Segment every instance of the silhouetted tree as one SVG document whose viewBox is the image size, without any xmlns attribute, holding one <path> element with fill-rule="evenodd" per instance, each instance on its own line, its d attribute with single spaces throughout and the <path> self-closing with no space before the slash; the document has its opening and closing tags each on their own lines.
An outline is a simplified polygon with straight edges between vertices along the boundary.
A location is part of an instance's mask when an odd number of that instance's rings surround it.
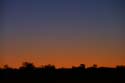
<svg viewBox="0 0 125 83">
<path fill-rule="evenodd" d="M 80 64 L 80 68 L 85 69 L 85 64 Z"/>
<path fill-rule="evenodd" d="M 7 65 L 4 65 L 3 68 L 6 69 L 10 69 L 12 68 Z"/>
<path fill-rule="evenodd" d="M 120 65 L 116 66 L 116 68 L 121 69 L 125 69 L 125 65 Z"/>
<path fill-rule="evenodd" d="M 97 68 L 97 64 L 93 64 L 92 68 L 93 66 L 93 68 Z"/>
<path fill-rule="evenodd" d="M 10 68 L 8 65 L 5 65 L 3 69 L 2 67 L 0 70 L 0 79 L 7 80 L 16 80 L 14 79 L 19 80 L 38 80 L 42 81 L 51 80 L 49 81 L 58 80 L 88 80 L 111 80 L 115 82 L 116 82 L 116 80 L 120 83 L 122 83 L 119 81 L 124 81 L 125 83 L 125 66 L 118 66 L 115 68 L 103 67 L 99 67 L 99 69 L 95 63 L 92 67 L 87 68 L 86 69 L 84 64 L 80 64 L 78 67 L 66 68 L 62 68 L 56 69 L 56 67 L 55 66 L 50 64 L 42 66 L 43 67 L 35 67 L 33 63 L 26 62 L 25 61 L 19 69 Z M 1 83 L 7 83 L 5 82 L 0 82 Z"/>
<path fill-rule="evenodd" d="M 44 69 L 55 69 L 55 66 L 50 64 L 43 66 Z"/>
<path fill-rule="evenodd" d="M 31 70 L 35 69 L 35 67 L 33 63 L 25 62 L 24 62 L 20 68 L 20 69 Z"/>
</svg>

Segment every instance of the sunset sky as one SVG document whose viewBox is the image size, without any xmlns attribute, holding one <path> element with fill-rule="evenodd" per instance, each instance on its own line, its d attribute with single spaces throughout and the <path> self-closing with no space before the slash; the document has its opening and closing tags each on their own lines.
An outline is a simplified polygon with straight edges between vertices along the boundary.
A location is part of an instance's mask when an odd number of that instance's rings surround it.
<svg viewBox="0 0 125 83">
<path fill-rule="evenodd" d="M 53 64 L 59 67 L 67 67 L 76 66 L 82 63 L 87 64 L 85 65 L 90 66 L 94 64 L 98 64 L 100 66 L 108 66 L 125 65 L 125 4 L 125 0 L 3 0 L 2 5 L 2 26 L 0 40 L 1 49 L 0 54 L 0 66 L 7 64 L 12 67 L 17 67 L 21 65 L 23 61 L 33 62 L 36 66 L 47 64 Z"/>
</svg>

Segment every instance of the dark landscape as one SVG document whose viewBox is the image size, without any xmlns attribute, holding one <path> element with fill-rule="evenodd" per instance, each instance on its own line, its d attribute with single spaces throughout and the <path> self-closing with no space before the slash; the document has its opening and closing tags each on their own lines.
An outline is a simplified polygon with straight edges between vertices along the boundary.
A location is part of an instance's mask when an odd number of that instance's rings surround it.
<svg viewBox="0 0 125 83">
<path fill-rule="evenodd" d="M 116 68 L 104 67 L 97 67 L 97 65 L 94 65 L 91 67 L 86 68 L 84 64 L 79 64 L 81 65 L 77 67 L 67 68 L 57 68 L 53 65 L 47 65 L 40 67 L 35 67 L 32 63 L 25 62 L 22 66 L 17 69 L 15 68 L 10 68 L 9 66 L 5 65 L 3 69 L 2 67 L 0 70 L 0 83 L 32 83 L 46 83 L 50 82 L 55 83 L 94 83 L 125 83 L 125 66 L 116 66 Z"/>
</svg>

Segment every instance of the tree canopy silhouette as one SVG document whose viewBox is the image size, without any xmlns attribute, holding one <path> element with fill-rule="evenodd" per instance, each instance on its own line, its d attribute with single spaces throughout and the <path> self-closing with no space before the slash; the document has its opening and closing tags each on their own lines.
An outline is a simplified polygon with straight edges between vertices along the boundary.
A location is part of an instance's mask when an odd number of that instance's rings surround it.
<svg viewBox="0 0 125 83">
<path fill-rule="evenodd" d="M 48 80 L 108 80 L 121 81 L 125 81 L 125 66 L 119 65 L 121 66 L 116 66 L 115 68 L 105 67 L 97 67 L 97 65 L 95 64 L 91 67 L 87 68 L 86 69 L 85 64 L 81 64 L 77 67 L 67 68 L 58 68 L 58 69 L 53 65 L 50 64 L 42 66 L 43 67 L 34 67 L 36 66 L 32 63 L 26 62 L 24 62 L 21 67 L 17 68 L 17 69 L 9 67 L 8 65 L 5 65 L 4 68 L 0 68 L 0 80 L 21 80 L 25 79 L 26 80 L 41 80 L 39 81 Z"/>
</svg>

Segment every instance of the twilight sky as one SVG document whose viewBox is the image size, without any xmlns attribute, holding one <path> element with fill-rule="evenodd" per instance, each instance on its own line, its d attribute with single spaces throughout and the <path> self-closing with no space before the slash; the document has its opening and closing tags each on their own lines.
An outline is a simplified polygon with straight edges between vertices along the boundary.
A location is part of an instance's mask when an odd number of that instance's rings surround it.
<svg viewBox="0 0 125 83">
<path fill-rule="evenodd" d="M 93 64 L 97 64 L 100 66 L 108 66 L 125 65 L 125 42 L 124 44 L 125 38 L 125 4 L 125 0 L 4 0 L 2 7 L 3 20 L 2 29 L 2 35 L 0 38 L 1 42 L 0 43 L 1 47 L 0 58 L 0 65 L 8 64 L 13 67 L 16 67 L 20 66 L 22 62 L 27 61 L 32 62 L 36 65 L 47 64 L 53 64 L 59 67 L 70 67 L 73 65 L 78 65 L 82 63 L 87 64 L 85 65 L 90 66 Z"/>
</svg>

